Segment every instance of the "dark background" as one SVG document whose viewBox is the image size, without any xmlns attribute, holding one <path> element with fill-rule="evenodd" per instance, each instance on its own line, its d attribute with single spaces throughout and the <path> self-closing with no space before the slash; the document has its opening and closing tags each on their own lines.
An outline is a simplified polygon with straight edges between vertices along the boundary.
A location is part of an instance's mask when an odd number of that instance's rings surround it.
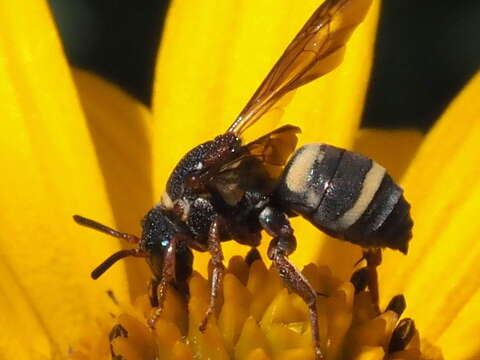
<svg viewBox="0 0 480 360">
<path fill-rule="evenodd" d="M 480 62 L 480 0 L 384 0 L 377 41 L 374 68 L 362 124 L 368 127 L 414 127 L 427 130 L 455 95 L 479 68 Z M 146 104 L 150 104 L 155 58 L 161 35 L 164 16 L 168 9 L 168 0 L 143 0 L 139 6 L 137 2 L 122 0 L 49 0 L 70 62 L 75 66 L 93 71 L 109 79 Z"/>
</svg>

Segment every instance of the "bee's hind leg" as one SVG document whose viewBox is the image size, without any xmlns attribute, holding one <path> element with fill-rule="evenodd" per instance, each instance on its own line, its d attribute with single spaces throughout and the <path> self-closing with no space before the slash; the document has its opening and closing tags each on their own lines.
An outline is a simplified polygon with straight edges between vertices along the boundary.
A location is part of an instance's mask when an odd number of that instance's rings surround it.
<svg viewBox="0 0 480 360">
<path fill-rule="evenodd" d="M 312 335 L 314 345 L 316 360 L 323 360 L 324 357 L 320 348 L 320 339 L 318 323 L 318 314 L 316 301 L 317 297 L 317 292 L 303 275 L 287 258 L 296 248 L 296 240 L 293 234 L 293 230 L 290 225 L 288 218 L 284 213 L 274 208 L 266 207 L 259 216 L 259 220 L 262 226 L 273 238 L 268 249 L 268 256 L 272 261 L 279 274 L 283 281 L 290 290 L 300 296 L 305 302 L 309 310 Z"/>
<path fill-rule="evenodd" d="M 377 313 L 380 313 L 379 300 L 378 275 L 377 271 L 377 267 L 381 264 L 382 260 L 382 253 L 380 248 L 372 248 L 368 249 L 364 249 L 363 256 L 367 264 L 366 268 L 368 273 L 368 284 L 367 284 L 371 297 L 373 305 Z"/>
</svg>

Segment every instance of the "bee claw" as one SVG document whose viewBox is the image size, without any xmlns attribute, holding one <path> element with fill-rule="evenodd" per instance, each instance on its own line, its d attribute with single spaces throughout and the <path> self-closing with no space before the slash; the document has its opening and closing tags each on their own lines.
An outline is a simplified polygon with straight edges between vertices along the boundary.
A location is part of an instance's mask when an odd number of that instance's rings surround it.
<svg viewBox="0 0 480 360">
<path fill-rule="evenodd" d="M 207 311 L 207 314 L 206 312 L 205 316 L 199 325 L 198 328 L 200 332 L 204 333 L 206 330 L 211 312 Z"/>
<path fill-rule="evenodd" d="M 147 325 L 151 330 L 155 330 L 155 325 L 160 316 L 162 312 L 162 309 L 160 308 L 155 308 L 153 312 L 149 319 L 147 321 Z"/>
</svg>

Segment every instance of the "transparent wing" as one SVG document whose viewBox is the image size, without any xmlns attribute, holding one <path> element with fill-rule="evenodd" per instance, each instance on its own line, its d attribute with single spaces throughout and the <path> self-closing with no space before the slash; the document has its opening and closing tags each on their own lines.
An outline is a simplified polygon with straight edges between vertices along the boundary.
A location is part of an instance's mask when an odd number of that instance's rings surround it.
<svg viewBox="0 0 480 360">
<path fill-rule="evenodd" d="M 326 0 L 313 14 L 293 40 L 262 83 L 253 96 L 227 131 L 238 135 L 255 122 L 278 101 L 287 93 L 329 72 L 339 65 L 343 57 L 345 45 L 356 26 L 363 21 L 372 0 Z"/>
<path fill-rule="evenodd" d="M 233 205 L 240 201 L 246 190 L 254 190 L 267 193 L 271 191 L 274 184 L 291 154 L 295 149 L 297 142 L 297 135 L 300 131 L 300 128 L 290 125 L 286 125 L 249 143 L 242 147 L 242 150 L 236 158 L 225 164 L 214 174 L 210 174 L 210 185 L 214 187 L 228 204 Z"/>
<path fill-rule="evenodd" d="M 292 153 L 295 149 L 297 142 L 297 134 L 301 132 L 300 128 L 290 125 L 285 125 L 251 142 L 244 146 L 246 153 L 257 158 L 266 168 L 268 172 L 273 178 L 277 178 L 283 167 Z"/>
</svg>

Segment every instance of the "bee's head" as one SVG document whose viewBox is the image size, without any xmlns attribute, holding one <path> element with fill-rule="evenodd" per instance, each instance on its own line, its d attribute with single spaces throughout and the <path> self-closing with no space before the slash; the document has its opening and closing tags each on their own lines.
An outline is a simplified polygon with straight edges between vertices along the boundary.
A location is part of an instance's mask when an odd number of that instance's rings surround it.
<svg viewBox="0 0 480 360">
<path fill-rule="evenodd" d="M 161 278 L 165 254 L 168 250 L 174 236 L 178 235 L 178 230 L 170 215 L 170 213 L 158 207 L 153 207 L 142 220 L 142 234 L 140 242 L 140 247 L 147 255 L 147 259 L 152 271 L 157 278 Z"/>
<path fill-rule="evenodd" d="M 185 241 L 181 241 L 186 237 L 184 226 L 178 219 L 174 213 L 157 206 L 151 209 L 144 218 L 142 222 L 142 236 L 140 242 L 140 247 L 147 255 L 147 259 L 152 271 L 156 278 L 161 278 L 163 269 L 165 265 L 164 262 L 166 251 L 175 251 L 175 265 L 176 263 L 175 276 L 176 280 L 181 281 L 186 280 L 192 271 L 193 256 Z M 175 240 L 175 244 L 171 243 Z"/>
<path fill-rule="evenodd" d="M 155 207 L 149 211 L 143 220 L 143 230 L 141 239 L 134 235 L 120 232 L 97 222 L 78 215 L 74 215 L 74 219 L 78 224 L 89 227 L 115 237 L 123 239 L 131 243 L 138 244 L 137 248 L 120 250 L 110 256 L 92 271 L 91 275 L 93 279 L 97 279 L 114 264 L 119 260 L 128 256 L 143 257 L 147 259 L 152 271 L 157 278 L 161 278 L 164 264 L 164 258 L 175 236 L 178 240 L 182 234 L 181 226 L 175 220 L 175 215 L 159 207 Z M 180 279 L 185 279 L 190 275 L 193 258 L 191 251 L 186 245 L 185 242 L 177 241 L 172 251 L 175 251 L 175 258 L 177 266 L 176 273 L 176 278 Z"/>
</svg>

